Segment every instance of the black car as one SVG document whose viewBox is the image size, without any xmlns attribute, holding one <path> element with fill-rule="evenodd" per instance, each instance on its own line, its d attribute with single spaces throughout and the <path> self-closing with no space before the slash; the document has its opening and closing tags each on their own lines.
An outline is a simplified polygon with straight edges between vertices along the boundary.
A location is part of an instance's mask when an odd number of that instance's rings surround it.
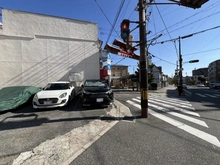
<svg viewBox="0 0 220 165">
<path fill-rule="evenodd" d="M 101 80 L 86 80 L 82 86 L 82 93 L 81 98 L 82 104 L 83 106 L 98 105 L 108 105 L 114 101 L 114 95 L 112 90 L 108 85 L 107 83 Z"/>
</svg>

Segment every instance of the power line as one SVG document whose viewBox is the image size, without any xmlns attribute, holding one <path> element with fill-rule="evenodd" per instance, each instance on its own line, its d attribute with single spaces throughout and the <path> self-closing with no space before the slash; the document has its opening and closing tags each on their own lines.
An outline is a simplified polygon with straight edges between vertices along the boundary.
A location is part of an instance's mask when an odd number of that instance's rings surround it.
<svg viewBox="0 0 220 165">
<path fill-rule="evenodd" d="M 109 23 L 113 28 L 117 35 L 118 34 L 119 35 L 110 21 L 100 6 L 97 2 L 98 1 L 94 0 L 101 11 Z M 106 41 L 106 43 L 107 43 L 107 42 Z"/>
<path fill-rule="evenodd" d="M 107 44 L 111 36 L 113 30 L 115 26 L 119 16 L 122 8 L 124 4 L 125 0 L 122 0 L 121 4 L 117 13 L 113 24 L 110 32 L 107 40 L 106 39 L 106 44 Z M 116 34 L 119 36 L 119 35 L 115 29 Z"/>
<path fill-rule="evenodd" d="M 220 50 L 220 48 L 214 48 L 216 49 L 212 49 L 198 52 L 191 53 L 183 55 L 183 56 L 187 56 L 192 55 L 204 53 L 213 51 Z"/>
<path fill-rule="evenodd" d="M 192 36 L 195 35 L 206 32 L 207 31 L 213 30 L 219 28 L 220 28 L 220 26 L 216 26 L 216 27 L 211 28 L 197 32 L 193 33 L 180 37 L 182 39 L 184 39 Z M 154 45 L 157 44 L 162 44 L 166 42 L 175 41 L 179 39 L 179 37 L 169 40 L 158 42 L 154 43 Z"/>
<path fill-rule="evenodd" d="M 151 53 L 152 56 L 160 60 L 165 62 L 176 66 L 176 64 L 165 60 L 156 56 L 152 54 Z"/>
<path fill-rule="evenodd" d="M 166 31 L 167 31 L 170 38 L 171 40 L 172 38 L 169 31 L 168 30 L 168 29 L 166 25 L 160 12 L 157 5 L 156 6 L 156 7 L 160 16 L 163 23 L 166 29 Z M 174 45 L 177 55 L 177 60 L 178 58 L 178 52 L 175 42 Z M 155 1 L 156 0 L 154 0 L 154 1 Z"/>
<path fill-rule="evenodd" d="M 174 26 L 176 26 L 181 23 L 182 25 L 182 21 L 183 22 L 190 19 L 195 16 L 202 13 L 203 12 L 207 12 L 209 10 L 217 6 L 216 4 L 212 5 L 214 4 L 211 5 L 205 9 L 203 9 L 203 10 L 192 15 L 172 25 L 167 28 L 170 28 Z M 218 14 L 220 12 L 216 12 L 216 13 L 211 14 L 196 21 L 190 23 L 186 25 L 176 29 L 172 31 L 169 32 L 171 33 L 178 30 L 182 28 L 198 22 L 211 16 Z M 158 35 L 158 34 L 163 32 L 167 30 L 165 29 L 163 30 L 162 30 L 151 36 L 149 37 L 152 37 Z M 220 5 L 220 1 L 219 4 L 217 5 Z M 212 7 L 213 5 L 214 7 Z M 212 8 L 210 8 L 211 6 Z M 165 33 L 164 35 L 166 35 Z"/>
</svg>

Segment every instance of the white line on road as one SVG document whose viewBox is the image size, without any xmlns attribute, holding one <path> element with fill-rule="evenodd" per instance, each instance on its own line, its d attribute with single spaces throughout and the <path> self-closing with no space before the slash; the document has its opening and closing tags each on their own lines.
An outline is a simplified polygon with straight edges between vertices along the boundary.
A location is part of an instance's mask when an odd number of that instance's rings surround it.
<svg viewBox="0 0 220 165">
<path fill-rule="evenodd" d="M 220 97 L 220 94 L 214 94 L 215 96 Z"/>
<path fill-rule="evenodd" d="M 176 112 L 169 112 L 171 111 L 162 107 L 156 106 L 158 105 L 154 105 L 150 103 L 148 105 L 156 109 L 167 113 L 174 116 L 181 118 L 185 120 L 187 120 L 191 122 L 205 127 L 208 128 L 208 126 L 205 122 L 191 117 L 181 114 L 180 114 Z M 131 99 L 136 101 L 138 100 L 136 99 Z M 195 113 L 198 115 L 200 114 Z M 138 101 L 140 101 L 139 99 Z M 170 107 L 172 107 L 171 105 Z M 169 106 L 168 107 L 169 109 Z"/>
<path fill-rule="evenodd" d="M 171 105 L 167 105 L 162 103 L 157 102 L 153 102 L 155 103 L 163 106 L 168 108 L 172 108 L 173 110 L 180 111 L 186 114 L 192 115 L 197 117 L 201 117 L 200 116 L 198 113 L 186 110 L 181 108 L 175 107 Z M 136 99 L 135 101 L 140 102 L 142 101 Z M 152 102 L 154 101 L 148 100 L 148 102 Z M 191 110 L 195 110 L 193 107 L 190 107 L 194 109 Z"/>
<path fill-rule="evenodd" d="M 190 117 L 182 114 L 180 114 L 176 112 L 169 112 L 169 110 L 162 108 L 158 106 L 153 105 L 149 103 L 150 106 L 156 108 L 156 109 L 164 111 L 165 109 L 165 112 L 171 115 L 181 118 L 185 120 L 187 120 L 191 122 L 205 127 L 208 128 L 207 124 L 203 121 Z"/>
<path fill-rule="evenodd" d="M 192 106 L 192 105 L 188 103 L 187 105 L 183 105 L 182 106 L 181 101 L 177 101 L 174 103 L 173 103 L 169 101 L 164 101 L 160 99 L 157 99 L 151 98 L 148 100 L 153 100 L 157 102 L 160 102 L 168 104 L 175 105 L 177 107 L 186 108 L 191 110 L 195 110 Z"/>
<path fill-rule="evenodd" d="M 191 95 L 192 93 L 185 89 L 184 90 L 185 92 Z"/>
<path fill-rule="evenodd" d="M 185 131 L 201 139 L 218 147 L 220 147 L 220 143 L 218 139 L 214 136 L 207 133 L 199 130 L 183 123 L 175 120 L 162 114 L 156 112 L 150 109 L 148 109 L 148 112 L 152 115 L 168 123 Z M 128 100 L 126 102 L 140 109 L 141 109 L 141 106 L 132 101 Z"/>
<path fill-rule="evenodd" d="M 194 93 L 197 95 L 201 97 L 208 97 L 199 93 Z"/>
<path fill-rule="evenodd" d="M 182 100 L 178 99 L 168 98 L 162 98 L 161 100 L 161 97 L 149 97 L 149 99 L 156 99 L 160 98 L 160 100 L 167 101 L 170 103 L 172 103 L 176 105 L 177 102 L 178 104 L 179 106 L 179 104 L 185 106 L 183 105 L 192 106 L 188 101 L 184 100 L 180 99 Z"/>
<path fill-rule="evenodd" d="M 213 98 L 218 98 L 216 96 L 208 94 L 205 94 L 205 95 Z"/>
</svg>

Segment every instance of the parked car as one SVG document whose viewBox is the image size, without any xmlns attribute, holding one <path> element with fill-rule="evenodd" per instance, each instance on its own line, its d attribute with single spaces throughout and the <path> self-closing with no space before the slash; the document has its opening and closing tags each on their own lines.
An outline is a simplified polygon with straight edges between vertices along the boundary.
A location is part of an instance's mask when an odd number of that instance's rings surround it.
<svg viewBox="0 0 220 165">
<path fill-rule="evenodd" d="M 32 86 L 11 86 L 9 87 L 5 87 L 0 90 L 0 112 L 9 111 L 7 110 L 12 110 L 16 109 L 25 104 L 30 103 L 30 105 L 34 96 L 37 92 L 41 91 L 41 88 Z"/>
<path fill-rule="evenodd" d="M 209 86 L 210 89 L 220 89 L 220 83 L 210 83 Z"/>
<path fill-rule="evenodd" d="M 197 87 L 205 87 L 205 85 L 203 84 L 198 84 Z"/>
<path fill-rule="evenodd" d="M 37 109 L 38 108 L 49 108 L 62 107 L 68 104 L 74 97 L 75 96 L 74 87 L 71 82 L 65 81 L 59 81 L 57 82 L 51 82 L 46 85 L 43 89 L 43 90 L 35 94 L 34 98 L 33 99 L 33 108 Z"/>
<path fill-rule="evenodd" d="M 82 104 L 83 106 L 98 105 L 110 105 L 113 101 L 114 103 L 114 94 L 112 90 L 108 85 L 107 83 L 101 80 L 86 80 L 82 86 L 82 93 L 81 98 Z"/>
</svg>

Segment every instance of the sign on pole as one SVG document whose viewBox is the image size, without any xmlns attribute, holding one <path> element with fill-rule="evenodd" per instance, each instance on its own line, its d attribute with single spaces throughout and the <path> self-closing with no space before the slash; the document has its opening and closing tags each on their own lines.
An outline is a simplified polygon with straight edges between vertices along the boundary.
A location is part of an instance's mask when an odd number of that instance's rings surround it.
<svg viewBox="0 0 220 165">
<path fill-rule="evenodd" d="M 108 76 L 111 75 L 111 57 L 109 52 L 107 55 L 107 72 Z"/>
</svg>

